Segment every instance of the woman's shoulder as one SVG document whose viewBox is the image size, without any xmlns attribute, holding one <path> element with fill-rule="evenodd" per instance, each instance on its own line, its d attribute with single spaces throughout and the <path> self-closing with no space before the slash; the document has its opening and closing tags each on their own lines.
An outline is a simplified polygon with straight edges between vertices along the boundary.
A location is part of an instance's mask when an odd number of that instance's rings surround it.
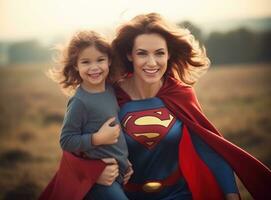
<svg viewBox="0 0 271 200">
<path fill-rule="evenodd" d="M 185 83 L 178 78 L 173 76 L 168 76 L 166 79 L 166 83 L 167 83 L 171 85 L 175 85 L 182 88 L 193 88 L 193 86 L 191 85 L 189 85 Z"/>
<path fill-rule="evenodd" d="M 123 79 L 117 82 L 113 85 L 118 102 L 120 106 L 127 102 L 131 100 L 131 99 L 128 92 L 129 92 L 129 87 L 127 86 L 129 86 L 127 78 L 126 78 L 124 79 Z"/>
<path fill-rule="evenodd" d="M 128 77 L 121 79 L 114 83 L 113 88 L 114 86 L 114 89 L 118 91 L 119 90 L 128 94 L 129 94 L 130 86 L 130 78 Z"/>
</svg>

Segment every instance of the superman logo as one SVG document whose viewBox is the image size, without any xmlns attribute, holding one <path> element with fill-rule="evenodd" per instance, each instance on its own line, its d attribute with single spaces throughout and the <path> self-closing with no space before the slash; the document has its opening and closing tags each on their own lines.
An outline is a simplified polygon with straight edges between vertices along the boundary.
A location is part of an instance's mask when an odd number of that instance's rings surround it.
<svg viewBox="0 0 271 200">
<path fill-rule="evenodd" d="M 176 121 L 175 117 L 165 108 L 154 109 L 134 112 L 127 113 L 124 117 L 121 123 L 122 123 L 125 132 L 129 135 L 135 140 L 146 147 L 146 148 L 151 149 L 157 145 L 167 134 Z"/>
</svg>

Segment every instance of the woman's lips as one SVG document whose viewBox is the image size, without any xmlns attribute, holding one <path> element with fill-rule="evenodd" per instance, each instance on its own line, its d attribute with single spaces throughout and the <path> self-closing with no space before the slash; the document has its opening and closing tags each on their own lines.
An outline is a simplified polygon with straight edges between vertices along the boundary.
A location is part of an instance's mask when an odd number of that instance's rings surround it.
<svg viewBox="0 0 271 200">
<path fill-rule="evenodd" d="M 143 69 L 143 71 L 149 74 L 154 74 L 158 72 L 160 70 L 158 69 Z"/>
</svg>

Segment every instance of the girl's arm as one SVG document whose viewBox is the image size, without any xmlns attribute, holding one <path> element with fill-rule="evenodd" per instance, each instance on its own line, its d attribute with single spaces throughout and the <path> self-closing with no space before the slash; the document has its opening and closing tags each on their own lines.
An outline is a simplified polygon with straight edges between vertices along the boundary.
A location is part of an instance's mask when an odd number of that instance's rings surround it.
<svg viewBox="0 0 271 200">
<path fill-rule="evenodd" d="M 84 152 L 93 148 L 98 145 L 107 144 L 112 144 L 116 142 L 118 137 L 120 133 L 120 127 L 118 124 L 113 126 L 111 125 L 113 121 L 115 121 L 114 117 L 105 122 L 101 128 L 96 133 L 92 133 L 82 134 L 82 128 L 87 121 L 87 110 L 84 105 L 82 101 L 74 97 L 69 100 L 67 107 L 67 110 L 64 119 L 60 139 L 60 143 L 63 150 L 65 151 L 77 153 L 80 152 Z M 103 160 L 107 165 L 103 171 L 97 182 L 105 185 L 115 180 L 115 178 L 118 174 L 118 166 L 116 160 L 113 158 L 109 158 Z"/>
<path fill-rule="evenodd" d="M 94 148 L 91 141 L 91 135 L 90 133 L 84 134 L 82 134 L 82 128 L 87 121 L 87 110 L 85 106 L 82 101 L 74 97 L 69 100 L 63 123 L 60 139 L 60 144 L 62 149 L 66 151 L 71 152 L 77 153 L 80 152 L 84 152 L 93 148 Z"/>
<path fill-rule="evenodd" d="M 82 128 L 87 122 L 87 110 L 84 105 L 79 99 L 75 98 L 71 98 L 68 104 L 66 113 L 64 118 L 62 130 L 60 138 L 60 143 L 63 150 L 71 152 L 84 152 L 92 149 L 99 145 L 112 144 L 116 143 L 120 133 L 120 128 L 119 124 L 111 125 L 115 120 L 115 116 L 107 120 L 96 133 L 86 133 L 82 134 Z"/>
<path fill-rule="evenodd" d="M 80 152 L 84 152 L 93 148 L 97 145 L 104 144 L 107 142 L 115 142 L 119 134 L 120 130 L 120 125 L 110 126 L 111 122 L 115 120 L 114 118 L 109 119 L 99 130 L 97 133 L 90 133 L 82 134 L 82 128 L 87 121 L 87 110 L 84 105 L 79 99 L 75 98 L 71 98 L 68 103 L 67 110 L 64 119 L 60 139 L 61 148 L 65 151 L 77 153 Z M 119 174 L 118 166 L 117 161 L 113 158 L 107 158 L 102 160 L 106 165 L 101 174 L 93 173 L 99 176 L 96 180 L 96 178 L 91 179 L 95 182 L 104 185 L 111 185 L 115 179 Z M 101 162 L 99 161 L 91 160 L 92 164 L 89 162 L 89 170 L 93 167 L 92 172 L 96 172 L 95 164 Z M 108 134 L 109 131 L 110 132 L 114 134 Z M 111 138 L 104 135 L 111 136 Z M 96 141 L 98 137 L 98 142 Z"/>
</svg>

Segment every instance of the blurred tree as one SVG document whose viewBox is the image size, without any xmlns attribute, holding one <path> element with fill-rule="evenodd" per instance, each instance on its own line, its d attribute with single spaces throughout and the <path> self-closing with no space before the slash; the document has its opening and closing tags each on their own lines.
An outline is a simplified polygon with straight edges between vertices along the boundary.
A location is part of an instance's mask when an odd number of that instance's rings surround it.
<svg viewBox="0 0 271 200">
<path fill-rule="evenodd" d="M 254 62 L 266 62 L 271 61 L 271 30 L 256 32 L 245 28 L 241 28 L 227 32 L 211 32 L 208 36 L 204 35 L 200 28 L 188 21 L 184 21 L 177 24 L 179 27 L 186 28 L 195 36 L 195 39 L 199 41 L 200 45 L 204 45 L 206 47 L 207 53 L 213 64 L 247 63 Z M 27 41 L 10 43 L 3 48 L 0 43 L 0 60 L 3 65 L 7 65 L 7 62 L 12 63 L 46 62 L 51 60 L 52 58 L 53 51 L 50 51 L 48 47 L 42 46 L 37 40 L 29 40 Z"/>
<path fill-rule="evenodd" d="M 261 49 L 260 53 L 262 60 L 267 61 L 271 61 L 271 31 L 267 32 L 265 32 L 261 33 L 261 38 L 260 45 Z"/>
<path fill-rule="evenodd" d="M 0 42 L 0 67 L 2 66 L 6 66 L 9 62 L 9 57 L 8 50 L 9 46 L 8 43 L 2 42 Z"/>
<path fill-rule="evenodd" d="M 247 29 L 243 28 L 238 28 L 240 29 L 235 30 L 225 33 L 214 32 L 210 34 L 205 43 L 206 45 L 207 52 L 213 64 L 217 64 L 240 63 L 259 62 L 263 62 L 270 61 L 270 34 L 271 32 L 263 34 L 264 33 L 253 32 Z"/>
<path fill-rule="evenodd" d="M 17 42 L 10 45 L 9 52 L 10 63 L 27 63 L 34 62 L 47 61 L 49 60 L 51 56 L 50 54 L 51 54 L 47 48 L 41 46 L 39 42 L 35 40 L 31 40 L 27 41 Z"/>
</svg>

